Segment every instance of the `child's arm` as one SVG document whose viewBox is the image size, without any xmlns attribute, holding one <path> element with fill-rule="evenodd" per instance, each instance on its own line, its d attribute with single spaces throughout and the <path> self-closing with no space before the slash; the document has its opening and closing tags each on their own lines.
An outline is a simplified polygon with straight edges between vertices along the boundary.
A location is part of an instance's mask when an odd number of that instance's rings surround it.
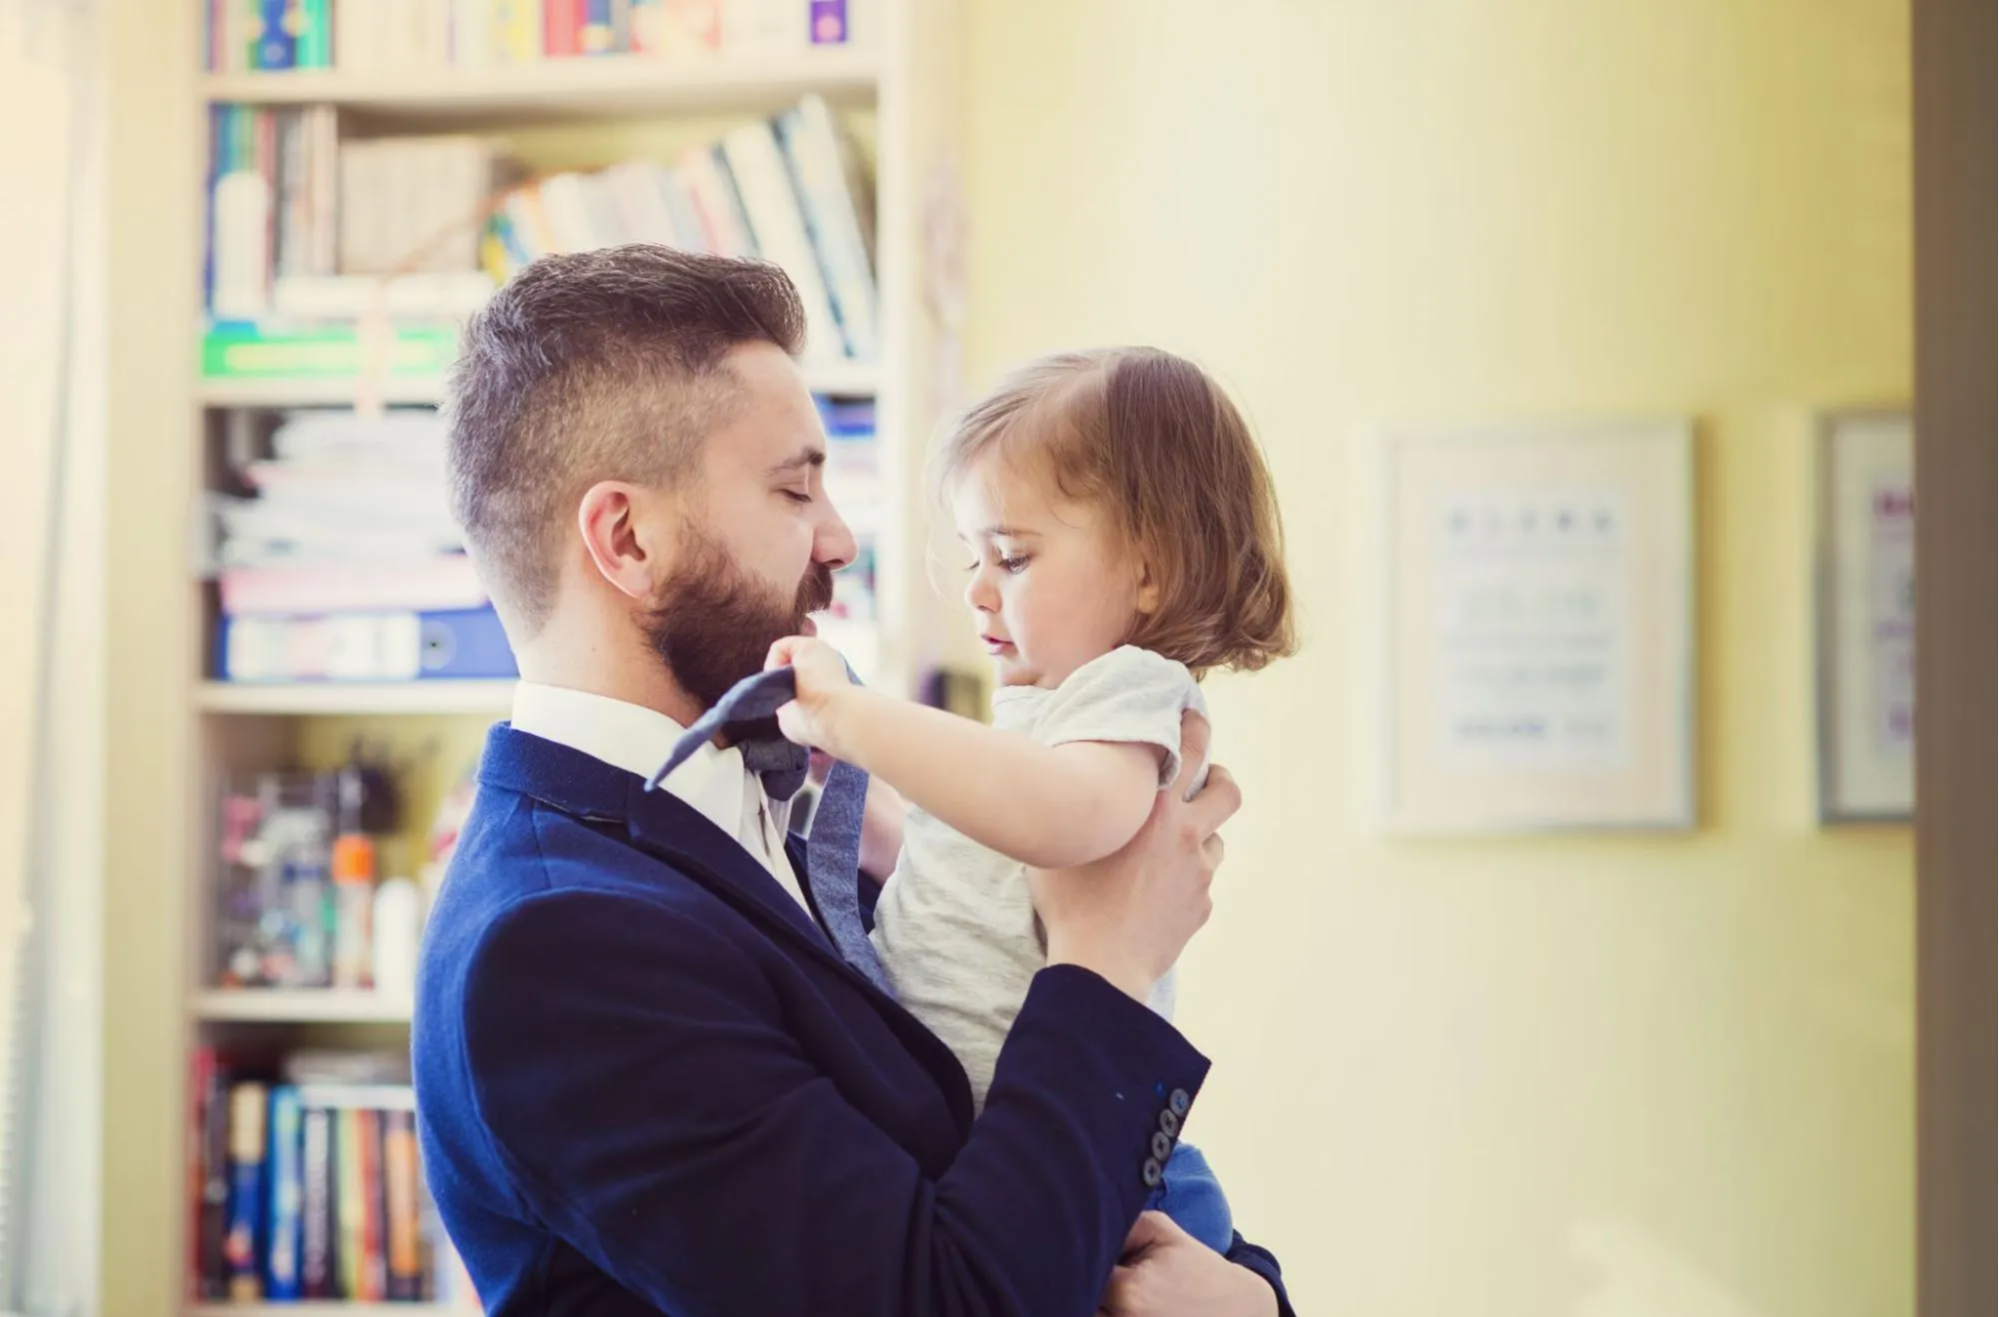
<svg viewBox="0 0 1999 1317">
<path fill-rule="evenodd" d="M 1045 746 L 1021 735 L 852 685 L 837 654 L 821 641 L 794 637 L 772 648 L 770 667 L 789 663 L 796 671 L 799 698 L 779 712 L 781 728 L 791 739 L 823 750 L 884 780 L 908 799 L 971 839 L 1034 868 L 1060 868 L 1099 860 L 1130 841 L 1149 815 L 1159 790 L 1160 752 L 1150 745 L 1096 742 Z"/>
</svg>

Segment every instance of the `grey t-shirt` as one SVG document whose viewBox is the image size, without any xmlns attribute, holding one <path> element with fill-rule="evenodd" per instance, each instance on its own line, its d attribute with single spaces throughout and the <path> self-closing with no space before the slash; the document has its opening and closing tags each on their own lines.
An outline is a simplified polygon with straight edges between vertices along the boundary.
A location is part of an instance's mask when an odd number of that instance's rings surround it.
<svg viewBox="0 0 1999 1317">
<path fill-rule="evenodd" d="M 970 1076 L 975 1105 L 982 1110 L 998 1054 L 1035 974 L 1045 963 L 1045 942 L 1033 909 L 1024 864 L 969 839 L 925 812 L 912 808 L 905 824 L 903 851 L 877 905 L 873 943 L 901 1001 L 954 1051 Z M 1160 788 L 1169 786 L 1178 778 L 1182 711 L 1207 712 L 1200 690 L 1185 666 L 1144 649 L 1126 645 L 1080 667 L 1057 688 L 1005 687 L 994 694 L 994 724 L 1051 746 L 1080 741 L 1144 744 L 1162 750 Z M 1174 984 L 1171 974 L 1154 989 L 1151 1005 L 1170 1019 Z"/>
</svg>

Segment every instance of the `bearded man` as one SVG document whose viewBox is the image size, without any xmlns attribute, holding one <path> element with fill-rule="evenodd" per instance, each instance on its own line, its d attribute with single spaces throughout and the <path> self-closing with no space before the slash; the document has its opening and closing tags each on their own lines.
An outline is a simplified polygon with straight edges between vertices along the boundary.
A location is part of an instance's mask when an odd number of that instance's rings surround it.
<svg viewBox="0 0 1999 1317">
<path fill-rule="evenodd" d="M 1142 1168 L 1163 1130 L 1176 1134 L 1208 1065 L 1183 1037 L 1118 984 L 1153 982 L 1205 919 L 1221 824 L 1240 802 L 1224 770 L 1191 800 L 1169 790 L 1131 847 L 1084 872 L 1036 876 L 1037 908 L 1063 958 L 1040 973 L 997 1064 L 1012 1076 L 975 1122 L 963 1068 L 893 997 L 865 936 L 876 879 L 894 866 L 893 802 L 870 797 L 878 826 L 853 839 L 791 836 L 786 775 L 770 768 L 767 724 L 736 723 L 649 791 L 679 737 L 832 597 L 832 576 L 857 550 L 822 485 L 826 438 L 794 360 L 804 333 L 800 303 L 783 273 L 764 265 L 636 246 L 538 260 L 471 322 L 452 384 L 451 466 L 456 512 L 522 669 L 512 720 L 489 734 L 475 804 L 425 935 L 412 1044 L 424 1166 L 442 1217 L 487 1312 L 735 1317 L 1086 1317 L 1094 1312 L 1221 1317 L 1289 1311 L 1274 1259 L 1238 1238 L 1225 1258 L 1148 1213 Z M 1194 722 L 1183 762 L 1202 762 L 1206 728 Z"/>
</svg>

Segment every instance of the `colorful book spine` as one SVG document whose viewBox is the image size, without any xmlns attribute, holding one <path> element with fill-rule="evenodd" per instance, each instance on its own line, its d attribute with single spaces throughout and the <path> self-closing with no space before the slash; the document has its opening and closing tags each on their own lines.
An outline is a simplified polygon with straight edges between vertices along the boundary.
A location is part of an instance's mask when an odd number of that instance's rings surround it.
<svg viewBox="0 0 1999 1317">
<path fill-rule="evenodd" d="M 270 1198 L 265 1297 L 273 1301 L 296 1301 L 302 1294 L 301 1256 L 303 1199 L 301 1113 L 297 1088 L 280 1084 L 271 1089 L 269 1115 L 269 1158 Z"/>
<path fill-rule="evenodd" d="M 229 1092 L 229 1169 L 230 1189 L 224 1255 L 228 1298 L 234 1302 L 256 1302 L 262 1298 L 261 1251 L 263 1210 L 266 1203 L 267 1140 L 266 1129 L 268 1086 L 257 1082 L 241 1082 Z"/>
<path fill-rule="evenodd" d="M 850 39 L 848 0 L 809 0 L 809 26 L 811 42 L 816 45 L 846 44 Z"/>
<path fill-rule="evenodd" d="M 307 564 L 288 566 L 223 568 L 218 580 L 222 612 L 235 616 L 296 616 L 385 609 L 428 610 L 459 610 L 483 607 L 489 600 L 470 558 L 460 555 L 359 564 Z"/>
<path fill-rule="evenodd" d="M 543 0 L 543 29 L 542 54 L 549 58 L 564 58 L 581 54 L 584 0 Z"/>
<path fill-rule="evenodd" d="M 305 618 L 273 617 L 222 617 L 218 640 L 218 677 L 224 681 L 253 682 L 469 680 L 509 680 L 519 672 L 495 610 L 490 608 L 433 612 L 368 612 Z"/>
<path fill-rule="evenodd" d="M 580 13 L 579 53 L 586 55 L 614 53 L 619 50 L 617 24 L 614 19 L 612 0 L 576 0 Z"/>
<path fill-rule="evenodd" d="M 335 1244 L 338 1232 L 334 1122 L 336 1113 L 324 1107 L 307 1107 L 302 1114 L 301 1153 L 302 1204 L 301 1209 L 301 1286 L 305 1299 L 332 1300 L 342 1297 Z"/>
<path fill-rule="evenodd" d="M 419 1191 L 420 1177 L 413 1112 L 396 1110 L 382 1112 L 384 1197 L 386 1209 L 387 1267 L 386 1296 L 390 1301 L 413 1301 L 422 1298 L 423 1268 Z"/>
<path fill-rule="evenodd" d="M 264 72 L 297 68 L 299 35 L 303 27 L 302 0 L 254 0 L 256 7 L 253 17 L 254 68 Z"/>
<path fill-rule="evenodd" d="M 869 254 L 858 214 L 864 200 L 851 185 L 840 132 L 824 99 L 812 94 L 777 119 L 775 126 L 798 204 L 823 276 L 848 356 L 871 361 L 878 353 L 876 293 Z"/>
<path fill-rule="evenodd" d="M 362 1157 L 362 1134 L 359 1110 L 348 1109 L 336 1112 L 334 1147 L 336 1156 L 337 1232 L 336 1251 L 341 1294 L 348 1299 L 359 1299 L 363 1292 L 363 1278 L 366 1190 Z"/>
<path fill-rule="evenodd" d="M 332 67 L 332 25 L 331 0 L 303 0 L 303 25 L 298 39 L 296 67 L 317 69 Z"/>
<path fill-rule="evenodd" d="M 497 11 L 495 22 L 496 50 L 503 62 L 516 63 L 533 62 L 543 56 L 544 17 L 542 0 L 495 0 Z"/>
<path fill-rule="evenodd" d="M 207 1078 L 202 1104 L 200 1224 L 197 1244 L 201 1295 L 212 1300 L 227 1297 L 228 1286 L 226 1255 L 231 1184 L 229 1161 L 230 1104 L 228 1075 L 218 1062 Z"/>
<path fill-rule="evenodd" d="M 331 327 L 286 331 L 242 323 L 215 326 L 203 337 L 201 372 L 208 379 L 353 377 L 360 370 L 365 356 L 356 330 L 350 327 Z M 444 326 L 397 326 L 389 355 L 389 373 L 398 376 L 433 376 L 443 374 L 457 354 L 457 329 Z"/>
<path fill-rule="evenodd" d="M 354 1296 L 360 1302 L 380 1303 L 387 1299 L 386 1243 L 383 1169 L 382 1112 L 374 1109 L 362 1109 L 355 1112 L 357 1136 L 359 1140 L 360 1184 L 362 1194 L 360 1244 L 361 1250 L 360 1285 Z"/>
<path fill-rule="evenodd" d="M 793 186 L 771 124 L 757 121 L 727 133 L 720 148 L 735 182 L 760 254 L 783 269 L 795 286 L 805 311 L 807 326 L 805 357 L 822 359 L 844 356 L 843 340 L 817 256 L 805 226 L 800 200 Z"/>
</svg>

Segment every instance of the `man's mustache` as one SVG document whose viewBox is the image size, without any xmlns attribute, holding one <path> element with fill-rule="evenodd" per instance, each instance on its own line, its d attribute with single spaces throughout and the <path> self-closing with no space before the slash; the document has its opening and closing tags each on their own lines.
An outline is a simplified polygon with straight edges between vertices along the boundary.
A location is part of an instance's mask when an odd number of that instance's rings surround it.
<svg viewBox="0 0 1999 1317">
<path fill-rule="evenodd" d="M 802 581 L 797 596 L 797 611 L 801 615 L 823 611 L 831 606 L 834 597 L 833 570 L 824 563 L 812 563 Z"/>
</svg>

